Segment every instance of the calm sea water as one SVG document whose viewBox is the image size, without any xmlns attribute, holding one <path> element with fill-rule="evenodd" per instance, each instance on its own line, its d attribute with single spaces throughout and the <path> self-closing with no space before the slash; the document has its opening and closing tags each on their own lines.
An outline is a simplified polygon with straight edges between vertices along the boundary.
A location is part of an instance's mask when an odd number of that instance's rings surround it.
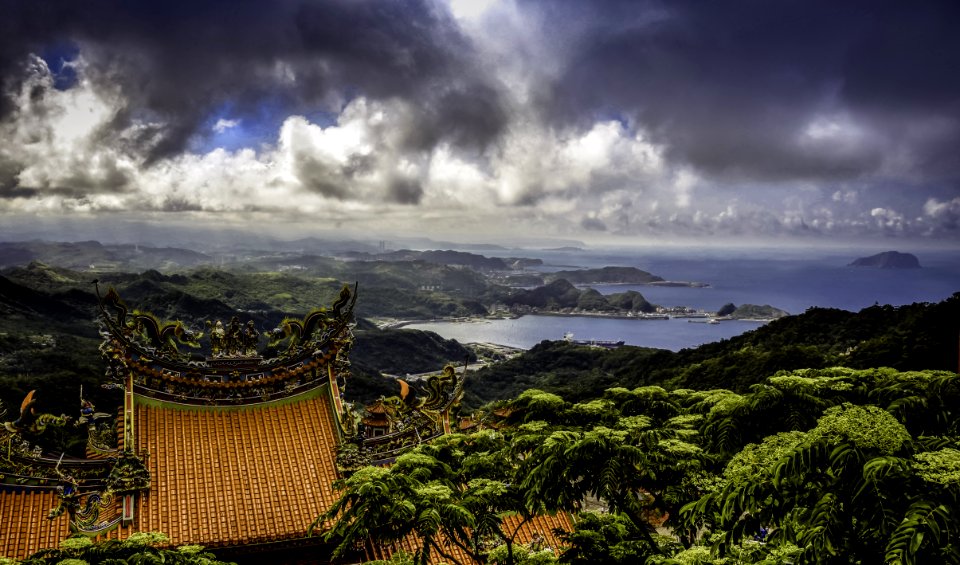
<svg viewBox="0 0 960 565">
<path fill-rule="evenodd" d="M 760 326 L 759 322 L 733 321 L 723 322 L 719 324 L 691 323 L 684 319 L 657 320 L 605 319 L 591 317 L 527 315 L 517 319 L 499 320 L 483 320 L 464 322 L 436 322 L 408 325 L 407 328 L 433 331 L 444 337 L 465 343 L 474 342 L 487 342 L 528 349 L 543 340 L 561 340 L 566 332 L 573 333 L 577 340 L 624 340 L 626 344 L 674 350 L 691 347 L 735 336 Z"/>
<path fill-rule="evenodd" d="M 652 303 L 667 306 L 687 306 L 714 311 L 727 303 L 769 305 L 797 314 L 811 307 L 830 307 L 856 311 L 876 303 L 898 305 L 920 302 L 938 302 L 960 291 L 960 250 L 899 250 L 916 254 L 923 268 L 916 270 L 893 270 L 847 267 L 857 257 L 871 255 L 878 250 L 816 251 L 770 249 L 728 250 L 658 249 L 613 250 L 583 252 L 546 252 L 516 251 L 517 255 L 542 258 L 546 264 L 538 269 L 544 272 L 611 265 L 637 267 L 669 280 L 705 282 L 708 288 L 638 286 L 632 285 L 593 285 L 604 294 L 637 290 Z M 545 339 L 561 339 L 565 332 L 573 332 L 577 339 L 623 340 L 629 344 L 677 350 L 731 337 L 756 328 L 760 324 L 748 322 L 726 322 L 715 325 L 688 323 L 687 319 L 655 320 L 604 319 L 580 317 L 525 316 L 520 319 L 457 323 L 424 323 L 407 327 L 434 331 L 443 336 L 463 342 L 490 342 L 528 348 Z"/>
</svg>

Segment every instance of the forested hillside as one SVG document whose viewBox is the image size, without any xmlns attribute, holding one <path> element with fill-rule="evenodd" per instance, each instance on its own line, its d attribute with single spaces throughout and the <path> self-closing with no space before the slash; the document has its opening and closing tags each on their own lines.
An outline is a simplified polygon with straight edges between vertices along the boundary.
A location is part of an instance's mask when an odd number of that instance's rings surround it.
<svg viewBox="0 0 960 565">
<path fill-rule="evenodd" d="M 839 365 L 857 368 L 890 367 L 902 370 L 957 370 L 960 330 L 960 297 L 959 293 L 940 303 L 869 307 L 856 313 L 834 309 L 812 308 L 804 313 L 775 320 L 754 331 L 726 340 L 676 352 L 633 347 L 604 350 L 560 342 L 542 342 L 518 358 L 478 371 L 468 382 L 468 402 L 475 406 L 494 400 L 511 398 L 532 387 L 554 392 L 573 400 L 597 397 L 610 385 L 633 387 L 653 384 L 670 388 L 722 388 L 743 391 L 781 370 L 830 367 Z"/>
</svg>

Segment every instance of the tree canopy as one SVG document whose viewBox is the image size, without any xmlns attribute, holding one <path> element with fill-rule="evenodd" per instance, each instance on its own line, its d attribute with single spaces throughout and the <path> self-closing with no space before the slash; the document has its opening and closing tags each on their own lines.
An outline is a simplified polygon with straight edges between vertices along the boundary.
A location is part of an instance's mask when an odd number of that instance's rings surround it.
<svg viewBox="0 0 960 565">
<path fill-rule="evenodd" d="M 511 401 L 488 409 L 485 422 L 498 428 L 448 436 L 404 455 L 390 468 L 364 469 L 342 482 L 343 498 L 322 518 L 336 521 L 326 535 L 346 546 L 368 537 L 385 543 L 413 534 L 425 542 L 415 559 L 424 563 L 431 553 L 446 558 L 440 539 L 459 546 L 477 562 L 519 563 L 531 553 L 525 548 L 504 556 L 494 553 L 492 539 L 515 545 L 518 541 L 500 526 L 504 515 L 530 516 L 548 511 L 577 514 L 574 530 L 563 535 L 565 546 L 554 558 L 567 563 L 809 563 L 960 563 L 956 541 L 960 533 L 960 437 L 957 414 L 960 388 L 956 374 L 936 371 L 899 372 L 892 369 L 827 368 L 783 371 L 741 393 L 720 389 L 609 388 L 602 397 L 574 403 L 550 392 L 527 390 Z M 602 512 L 584 511 L 584 503 L 593 500 L 602 506 Z"/>
</svg>

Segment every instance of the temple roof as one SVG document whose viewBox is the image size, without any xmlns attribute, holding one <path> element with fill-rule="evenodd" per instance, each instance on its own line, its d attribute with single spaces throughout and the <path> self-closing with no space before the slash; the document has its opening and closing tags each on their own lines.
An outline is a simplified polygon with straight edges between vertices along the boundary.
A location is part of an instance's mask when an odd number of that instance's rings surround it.
<svg viewBox="0 0 960 565">
<path fill-rule="evenodd" d="M 55 547 L 70 534 L 66 518 L 51 521 L 47 519 L 47 513 L 59 504 L 59 498 L 55 490 L 49 489 L 25 489 L 7 490 L 13 487 L 3 487 L 6 491 L 0 498 L 0 557 L 23 558 L 43 548 Z"/>
<path fill-rule="evenodd" d="M 367 413 L 372 414 L 378 414 L 382 415 L 387 413 L 387 408 L 383 400 L 384 399 L 378 399 L 372 404 L 366 407 Z"/>
<path fill-rule="evenodd" d="M 201 335 L 186 329 L 180 322 L 162 323 L 150 314 L 129 310 L 113 289 L 100 299 L 103 345 L 110 387 L 124 389 L 124 416 L 117 421 L 118 449 L 102 460 L 57 460 L 23 447 L 6 451 L 12 472 L 0 476 L 0 555 L 22 559 L 42 549 L 55 547 L 74 530 L 108 539 L 124 539 L 136 532 L 154 531 L 166 533 L 172 545 L 197 544 L 209 547 L 290 546 L 306 543 L 311 524 L 338 500 L 333 486 L 338 476 L 338 445 L 356 450 L 359 418 L 341 402 L 338 382 L 349 378 L 355 293 L 345 286 L 330 310 L 316 309 L 301 320 L 287 319 L 269 334 L 271 347 L 285 343 L 286 349 L 269 359 L 259 358 L 254 341 L 233 341 L 220 337 L 210 356 L 192 356 L 179 352 L 177 342 L 196 347 Z M 449 413 L 463 395 L 463 378 L 450 366 L 424 382 L 424 397 L 381 400 L 369 412 L 367 423 L 396 423 L 395 433 L 364 439 L 360 458 L 341 457 L 345 473 L 360 463 L 386 464 L 406 449 L 449 431 Z M 568 515 L 538 517 L 522 527 L 517 542 L 528 542 L 537 533 L 556 548 L 553 528 L 571 529 Z M 419 541 L 412 538 L 395 547 L 366 548 L 369 556 L 386 556 L 401 547 L 412 549 Z M 22 431 L 12 422 L 6 429 L 10 438 Z"/>
<path fill-rule="evenodd" d="M 310 524 L 334 502 L 336 427 L 329 400 L 329 388 L 325 385 L 295 397 L 253 405 L 230 407 L 202 407 L 182 405 L 137 396 L 135 432 L 138 448 L 150 452 L 146 462 L 153 482 L 137 503 L 134 526 L 119 526 L 105 534 L 107 539 L 125 538 L 137 531 L 159 531 L 167 534 L 172 545 L 198 544 L 210 547 L 243 545 L 305 538 Z M 23 558 L 43 548 L 56 547 L 70 532 L 66 515 L 48 521 L 47 514 L 61 501 L 54 489 L 7 487 L 0 499 L 0 556 Z"/>
<path fill-rule="evenodd" d="M 173 544 L 190 543 L 211 547 L 269 542 L 306 537 L 309 525 L 336 500 L 332 483 L 337 479 L 334 461 L 337 434 L 325 386 L 299 397 L 235 409 L 186 407 L 165 403 L 149 403 L 146 398 L 138 397 L 136 428 L 137 445 L 151 453 L 147 463 L 153 480 L 151 489 L 138 505 L 136 521 L 140 531 L 161 531 L 167 534 Z"/>
</svg>

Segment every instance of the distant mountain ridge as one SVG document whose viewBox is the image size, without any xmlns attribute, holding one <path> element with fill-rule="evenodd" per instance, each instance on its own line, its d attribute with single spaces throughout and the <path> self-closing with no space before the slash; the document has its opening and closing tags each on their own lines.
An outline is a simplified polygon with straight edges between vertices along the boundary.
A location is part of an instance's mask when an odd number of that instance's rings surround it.
<svg viewBox="0 0 960 565">
<path fill-rule="evenodd" d="M 87 292 L 74 288 L 67 288 L 53 292 L 29 287 L 0 274 L 0 335 L 7 332 L 66 333 L 83 337 L 95 337 L 97 333 L 96 325 L 92 323 L 95 311 L 96 299 L 92 292 Z M 0 350 L 0 358 L 4 354 Z"/>
<path fill-rule="evenodd" d="M 91 273 L 75 272 L 34 262 L 26 267 L 9 269 L 0 274 L 0 403 L 18 402 L 25 392 L 16 388 L 23 379 L 29 379 L 29 387 L 51 390 L 62 385 L 47 378 L 49 374 L 70 383 L 85 382 L 89 389 L 97 389 L 102 367 L 98 352 L 97 300 Z M 101 292 L 108 286 L 116 287 L 129 307 L 149 312 L 166 321 L 179 320 L 194 330 L 205 331 L 205 321 L 226 320 L 235 315 L 253 322 L 263 333 L 277 326 L 284 317 L 301 317 L 314 307 L 332 304 L 342 286 L 341 281 L 270 273 L 235 273 L 210 269 L 199 269 L 189 273 L 165 275 L 152 269 L 141 273 L 98 273 Z M 459 363 L 476 357 L 456 341 L 445 339 L 432 332 L 409 330 L 381 330 L 361 317 L 355 330 L 356 342 L 352 356 L 354 374 L 349 395 L 364 402 L 371 401 L 396 383 L 377 376 L 380 370 L 400 374 L 438 371 L 448 362 Z M 397 306 L 417 315 L 442 307 L 410 299 L 410 293 L 395 290 L 391 293 L 360 287 L 365 306 L 374 301 L 397 301 Z M 36 345 L 30 340 L 49 334 L 56 347 Z M 66 411 L 66 402 L 59 398 L 48 403 L 52 410 Z M 451 313 L 461 306 L 451 302 Z M 191 351 L 203 355 L 204 349 Z"/>
<path fill-rule="evenodd" d="M 539 259 L 512 257 L 487 257 L 483 255 L 468 252 L 451 250 L 414 250 L 405 249 L 380 253 L 358 252 L 349 252 L 340 254 L 340 257 L 356 260 L 371 261 L 375 260 L 384 261 L 423 261 L 434 264 L 463 266 L 477 270 L 490 270 L 503 271 L 541 265 L 543 261 Z"/>
<path fill-rule="evenodd" d="M 888 269 L 912 269 L 921 268 L 918 258 L 912 254 L 908 253 L 902 253 L 895 251 L 887 251 L 867 257 L 861 257 L 852 262 L 847 266 L 864 267 L 870 267 Z"/>
<path fill-rule="evenodd" d="M 0 268 L 8 266 L 22 265 L 35 261 L 70 269 L 110 268 L 123 269 L 189 267 L 214 263 L 214 258 L 203 253 L 186 249 L 170 247 L 154 247 L 131 244 L 103 244 L 97 241 L 67 242 L 28 241 L 24 242 L 0 242 Z"/>
</svg>

